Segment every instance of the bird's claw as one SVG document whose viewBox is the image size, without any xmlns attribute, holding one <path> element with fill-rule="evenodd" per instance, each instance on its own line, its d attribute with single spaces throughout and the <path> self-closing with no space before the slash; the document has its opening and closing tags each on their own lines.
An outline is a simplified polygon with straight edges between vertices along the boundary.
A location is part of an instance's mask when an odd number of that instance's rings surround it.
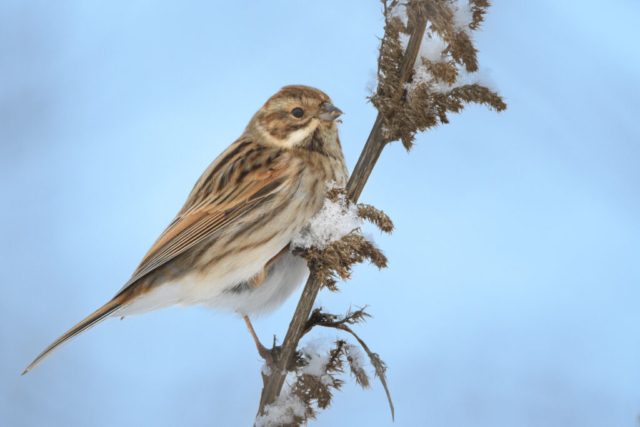
<svg viewBox="0 0 640 427">
<path fill-rule="evenodd" d="M 273 352 L 262 345 L 261 344 L 258 348 L 259 355 L 264 359 L 267 366 L 272 372 L 276 370 L 276 366 L 272 353 Z"/>
</svg>

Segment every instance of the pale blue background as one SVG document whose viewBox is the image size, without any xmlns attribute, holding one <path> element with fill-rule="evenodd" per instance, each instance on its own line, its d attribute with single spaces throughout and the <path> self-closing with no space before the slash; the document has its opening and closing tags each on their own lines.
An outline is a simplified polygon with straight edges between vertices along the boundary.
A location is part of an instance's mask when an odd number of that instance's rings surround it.
<svg viewBox="0 0 640 427">
<path fill-rule="evenodd" d="M 242 130 L 253 113 L 284 84 L 302 83 L 322 88 L 346 114 L 340 130 L 348 164 L 353 168 L 376 115 L 364 89 L 376 65 L 377 36 L 383 35 L 378 1 L 322 1 L 214 2 L 98 1 L 31 2 L 3 1 L 0 5 L 0 256 L 0 426 L 251 426 L 261 390 L 258 355 L 242 320 L 197 308 L 165 310 L 121 322 L 110 320 L 64 348 L 36 370 L 21 378 L 22 369 L 52 340 L 110 298 L 122 286 L 152 242 L 174 216 L 200 173 Z M 368 303 L 375 318 L 357 330 L 389 365 L 389 382 L 396 405 L 396 426 L 545 427 L 634 426 L 640 411 L 640 232 L 638 99 L 640 95 L 640 57 L 637 33 L 640 11 L 638 0 L 521 2 L 496 0 L 483 31 L 476 36 L 482 64 L 490 69 L 510 108 L 501 115 L 474 106 L 449 124 L 420 137 L 409 156 L 399 143 L 386 149 L 361 198 L 389 212 L 398 230 L 390 237 L 376 237 L 391 261 L 385 272 L 363 265 L 337 295 L 322 292 L 321 302 L 337 312 Z M 364 393 L 350 383 L 314 425 L 392 426 L 382 387 Z M 255 323 L 260 336 L 267 342 L 274 332 L 282 338 L 298 298 L 292 298 L 277 314 Z"/>
</svg>

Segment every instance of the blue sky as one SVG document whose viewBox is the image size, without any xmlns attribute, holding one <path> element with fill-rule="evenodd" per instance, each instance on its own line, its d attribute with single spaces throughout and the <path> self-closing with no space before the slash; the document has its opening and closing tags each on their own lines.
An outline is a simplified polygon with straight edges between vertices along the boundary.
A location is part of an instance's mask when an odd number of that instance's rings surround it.
<svg viewBox="0 0 640 427">
<path fill-rule="evenodd" d="M 124 284 L 152 242 L 176 214 L 201 171 L 241 133 L 252 114 L 284 84 L 306 84 L 321 88 L 346 113 L 340 130 L 347 162 L 352 170 L 377 113 L 366 101 L 366 87 L 376 66 L 377 37 L 383 34 L 378 1 L 324 1 L 294 2 L 11 2 L 0 4 L 0 193 L 4 202 L 0 215 L 0 262 L 4 292 L 0 293 L 0 425 L 14 426 L 251 425 L 261 391 L 260 365 L 254 346 L 242 320 L 198 308 L 164 310 L 119 322 L 111 319 L 64 348 L 24 378 L 18 374 L 47 344 L 110 298 Z M 360 199 L 387 211 L 397 226 L 393 236 L 376 236 L 390 261 L 386 271 L 362 265 L 339 294 L 320 293 L 325 308 L 342 313 L 351 305 L 369 305 L 374 318 L 357 331 L 386 362 L 398 426 L 608 426 L 632 426 L 640 413 L 640 197 L 638 112 L 640 55 L 635 28 L 640 17 L 640 4 L 634 0 L 518 2 L 495 0 L 482 32 L 475 37 L 482 65 L 490 70 L 510 108 L 500 115 L 473 106 L 446 125 L 419 136 L 410 155 L 397 142 L 386 149 Z M 314 425 L 392 425 L 384 392 L 377 383 L 366 393 L 349 384 Z M 299 293 L 272 316 L 254 322 L 260 337 L 284 336 Z M 316 336 L 335 337 L 331 331 L 316 331 Z"/>
</svg>

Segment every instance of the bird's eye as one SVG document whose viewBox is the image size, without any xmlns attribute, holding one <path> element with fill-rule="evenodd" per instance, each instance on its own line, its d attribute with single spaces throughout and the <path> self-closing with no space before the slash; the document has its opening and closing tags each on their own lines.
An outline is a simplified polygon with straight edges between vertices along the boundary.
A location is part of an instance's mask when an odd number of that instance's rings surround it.
<svg viewBox="0 0 640 427">
<path fill-rule="evenodd" d="M 297 118 L 301 118 L 304 114 L 304 111 L 300 108 L 294 108 L 291 112 L 292 115 Z"/>
</svg>

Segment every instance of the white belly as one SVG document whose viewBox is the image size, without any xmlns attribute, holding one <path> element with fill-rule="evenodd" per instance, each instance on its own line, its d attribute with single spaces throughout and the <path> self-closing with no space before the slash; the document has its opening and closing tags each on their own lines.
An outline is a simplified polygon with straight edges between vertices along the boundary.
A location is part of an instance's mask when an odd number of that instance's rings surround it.
<svg viewBox="0 0 640 427">
<path fill-rule="evenodd" d="M 264 281 L 259 286 L 254 287 L 246 283 L 228 289 L 224 292 L 204 303 L 205 306 L 229 312 L 234 312 L 243 315 L 262 315 L 271 313 L 280 307 L 308 276 L 309 272 L 306 261 L 288 252 L 274 263 Z"/>
<path fill-rule="evenodd" d="M 175 305 L 182 307 L 198 305 L 243 315 L 258 315 L 267 314 L 279 308 L 308 275 L 309 271 L 306 265 L 306 261 L 288 252 L 274 263 L 264 281 L 259 286 L 254 287 L 245 282 L 221 285 L 216 279 L 220 276 L 191 274 L 178 281 L 165 283 L 153 290 L 137 298 L 130 304 L 118 311 L 117 315 L 126 317 L 142 314 Z"/>
</svg>

